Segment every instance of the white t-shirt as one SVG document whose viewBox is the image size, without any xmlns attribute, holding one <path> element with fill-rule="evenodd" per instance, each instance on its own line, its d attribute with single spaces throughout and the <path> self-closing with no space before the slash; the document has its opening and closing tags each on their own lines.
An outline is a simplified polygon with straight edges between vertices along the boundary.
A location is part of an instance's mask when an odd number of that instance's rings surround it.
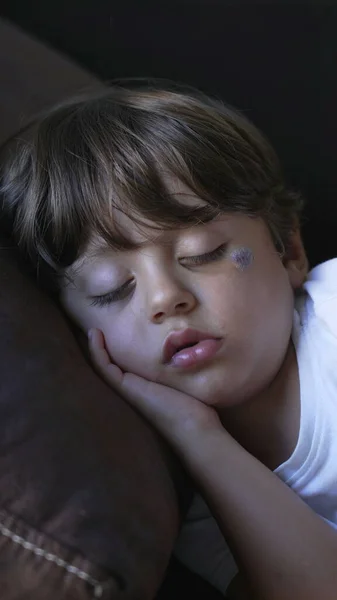
<svg viewBox="0 0 337 600">
<path fill-rule="evenodd" d="M 297 493 L 313 510 L 333 527 L 337 529 L 337 259 L 333 259 L 314 268 L 309 274 L 302 293 L 296 298 L 292 337 L 296 352 L 299 371 L 301 411 L 299 435 L 296 447 L 288 460 L 275 469 L 275 474 Z M 207 506 L 200 496 L 196 495 L 180 533 L 175 549 L 175 556 L 189 568 L 203 577 L 223 593 L 238 570 L 227 544 Z"/>
</svg>

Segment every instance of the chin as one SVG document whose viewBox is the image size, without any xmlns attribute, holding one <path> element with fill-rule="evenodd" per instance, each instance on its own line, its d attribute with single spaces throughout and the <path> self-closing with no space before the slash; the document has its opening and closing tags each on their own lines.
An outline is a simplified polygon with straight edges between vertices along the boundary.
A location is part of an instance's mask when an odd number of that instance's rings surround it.
<svg viewBox="0 0 337 600">
<path fill-rule="evenodd" d="M 230 399 L 225 397 L 223 391 L 225 387 L 224 385 L 219 386 L 219 388 L 215 388 L 213 383 L 213 385 L 205 383 L 204 385 L 200 384 L 188 386 L 188 391 L 186 388 L 180 390 L 191 396 L 205 404 L 212 407 L 217 408 L 230 405 Z"/>
<path fill-rule="evenodd" d="M 205 376 L 201 378 L 197 378 L 191 385 L 186 386 L 182 391 L 192 396 L 203 403 L 216 409 L 229 408 L 243 404 L 247 399 L 247 395 L 242 388 L 240 389 L 235 385 L 230 386 L 228 380 L 221 376 L 216 382 L 213 377 L 209 377 Z"/>
</svg>

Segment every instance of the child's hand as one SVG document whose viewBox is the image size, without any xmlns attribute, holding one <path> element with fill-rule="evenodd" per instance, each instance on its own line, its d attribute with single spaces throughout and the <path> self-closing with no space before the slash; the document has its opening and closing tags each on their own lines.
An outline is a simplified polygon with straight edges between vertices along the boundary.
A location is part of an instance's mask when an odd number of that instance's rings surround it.
<svg viewBox="0 0 337 600">
<path fill-rule="evenodd" d="M 214 434 L 214 430 L 223 431 L 220 420 L 214 409 L 205 405 L 194 398 L 167 386 L 150 381 L 131 373 L 125 373 L 116 365 L 112 363 L 104 343 L 104 336 L 100 330 L 94 329 L 90 331 L 89 342 L 89 348 L 94 367 L 107 383 L 117 391 L 124 398 L 144 415 L 174 447 L 178 451 L 184 453 L 187 449 L 191 450 L 200 444 L 200 436 L 206 436 L 210 433 Z"/>
</svg>

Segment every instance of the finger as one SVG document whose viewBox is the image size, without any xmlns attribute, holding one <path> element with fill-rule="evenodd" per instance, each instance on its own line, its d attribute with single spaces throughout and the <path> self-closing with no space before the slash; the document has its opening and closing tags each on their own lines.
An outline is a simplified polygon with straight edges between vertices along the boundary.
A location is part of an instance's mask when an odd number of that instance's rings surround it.
<svg viewBox="0 0 337 600">
<path fill-rule="evenodd" d="M 170 398 L 174 392 L 169 388 L 157 384 L 157 386 L 153 383 L 134 374 L 128 373 L 123 376 L 121 371 L 118 366 L 113 364 L 105 346 L 104 334 L 99 329 L 92 329 L 89 334 L 89 346 L 90 352 L 95 369 L 108 383 L 119 389 L 125 399 L 146 416 L 149 420 L 154 421 L 158 424 L 174 414 L 172 407 L 177 403 Z"/>
<path fill-rule="evenodd" d="M 104 337 L 102 332 L 98 329 L 91 329 L 88 334 L 89 348 L 93 362 L 99 367 L 108 365 L 111 361 L 107 351 L 105 347 Z"/>
<path fill-rule="evenodd" d="M 115 388 L 119 389 L 123 375 L 121 369 L 111 361 L 111 359 L 106 349 L 104 337 L 103 333 L 97 329 L 91 329 L 88 336 L 89 340 L 89 350 L 92 362 L 94 367 L 97 372 L 107 383 Z"/>
</svg>

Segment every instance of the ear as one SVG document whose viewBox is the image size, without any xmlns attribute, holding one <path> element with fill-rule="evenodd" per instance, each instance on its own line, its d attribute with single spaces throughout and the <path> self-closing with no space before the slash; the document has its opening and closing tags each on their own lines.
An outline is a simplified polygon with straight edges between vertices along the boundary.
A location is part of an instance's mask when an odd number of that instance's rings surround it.
<svg viewBox="0 0 337 600">
<path fill-rule="evenodd" d="M 309 266 L 308 261 L 301 237 L 300 229 L 297 227 L 293 231 L 290 236 L 287 252 L 283 260 L 284 266 L 288 272 L 289 280 L 293 289 L 295 290 L 301 287 L 305 281 L 308 273 Z"/>
</svg>

